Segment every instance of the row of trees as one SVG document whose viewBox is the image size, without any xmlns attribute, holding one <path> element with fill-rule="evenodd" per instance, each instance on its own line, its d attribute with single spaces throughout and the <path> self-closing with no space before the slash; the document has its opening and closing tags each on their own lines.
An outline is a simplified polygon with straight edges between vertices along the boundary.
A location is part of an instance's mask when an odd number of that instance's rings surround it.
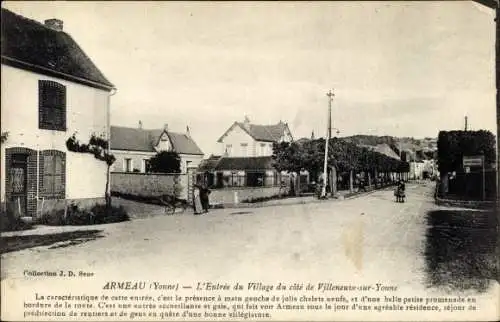
<svg viewBox="0 0 500 322">
<path fill-rule="evenodd" d="M 334 166 L 340 172 L 347 172 L 351 171 L 360 172 L 372 172 L 376 171 L 380 173 L 397 172 L 401 173 L 405 172 L 409 172 L 409 164 L 390 157 L 385 155 L 337 138 L 333 138 L 330 142 L 329 146 L 328 161 L 329 166 Z M 288 143 L 289 142 L 275 143 L 273 147 L 273 151 L 274 167 L 279 171 L 287 171 L 298 172 L 302 170 L 307 170 L 315 177 L 323 171 L 324 158 L 325 154 L 325 139 L 321 138 L 315 140 L 311 140 Z"/>
</svg>

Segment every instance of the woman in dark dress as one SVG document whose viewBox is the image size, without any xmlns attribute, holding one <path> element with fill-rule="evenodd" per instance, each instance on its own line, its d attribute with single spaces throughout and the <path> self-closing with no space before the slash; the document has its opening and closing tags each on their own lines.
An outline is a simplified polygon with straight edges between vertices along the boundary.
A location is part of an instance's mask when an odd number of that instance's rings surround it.
<svg viewBox="0 0 500 322">
<path fill-rule="evenodd" d="M 205 213 L 207 213 L 209 208 L 209 197 L 210 191 L 206 185 L 203 185 L 200 189 L 200 196 L 202 207 Z"/>
</svg>

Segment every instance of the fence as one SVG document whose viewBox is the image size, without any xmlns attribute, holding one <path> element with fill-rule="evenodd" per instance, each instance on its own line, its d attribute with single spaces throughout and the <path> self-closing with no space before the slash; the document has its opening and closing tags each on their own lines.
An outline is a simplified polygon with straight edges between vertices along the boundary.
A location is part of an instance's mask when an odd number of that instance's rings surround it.
<svg viewBox="0 0 500 322">
<path fill-rule="evenodd" d="M 134 173 L 111 172 L 110 186 L 112 194 L 151 197 L 166 194 L 173 195 L 177 193 L 179 198 L 186 200 L 187 198 L 187 174 L 168 174 Z"/>
<path fill-rule="evenodd" d="M 457 173 L 449 178 L 447 195 L 457 198 L 461 198 L 475 200 L 479 200 L 483 199 L 483 173 L 481 169 L 477 169 L 467 173 Z M 484 186 L 485 200 L 494 200 L 496 197 L 496 171 L 492 170 L 487 170 L 484 174 Z"/>
<path fill-rule="evenodd" d="M 241 171 L 237 172 L 227 173 L 220 172 L 214 173 L 199 173 L 198 176 L 205 177 L 203 180 L 207 184 L 210 189 L 218 189 L 236 187 L 256 187 L 254 188 L 278 187 L 282 186 L 283 182 L 288 185 L 289 183 L 289 176 L 274 172 L 272 174 L 264 171 L 246 172 Z"/>
</svg>

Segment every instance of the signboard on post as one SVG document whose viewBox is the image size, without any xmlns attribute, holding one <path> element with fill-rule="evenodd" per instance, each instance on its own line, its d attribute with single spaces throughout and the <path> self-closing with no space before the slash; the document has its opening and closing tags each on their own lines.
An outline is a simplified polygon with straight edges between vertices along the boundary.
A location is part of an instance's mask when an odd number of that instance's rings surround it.
<svg viewBox="0 0 500 322">
<path fill-rule="evenodd" d="M 482 167 L 482 198 L 484 201 L 486 197 L 485 180 L 485 171 L 484 158 L 483 154 L 478 156 L 463 156 L 463 166 L 465 169 L 465 173 L 470 173 L 470 167 Z"/>
<path fill-rule="evenodd" d="M 480 155 L 482 156 L 463 156 L 463 164 L 464 168 L 467 167 L 472 167 L 474 166 L 479 167 L 483 166 L 484 160 L 484 156 Z"/>
</svg>

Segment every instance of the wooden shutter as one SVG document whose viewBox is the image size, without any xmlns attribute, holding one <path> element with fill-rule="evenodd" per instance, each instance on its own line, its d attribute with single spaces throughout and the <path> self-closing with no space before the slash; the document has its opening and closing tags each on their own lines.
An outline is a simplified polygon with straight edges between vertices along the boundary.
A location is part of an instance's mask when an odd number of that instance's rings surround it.
<svg viewBox="0 0 500 322">
<path fill-rule="evenodd" d="M 43 168 L 43 182 L 44 194 L 47 196 L 51 196 L 55 194 L 54 190 L 55 168 L 55 156 L 53 155 L 44 155 Z"/>
<path fill-rule="evenodd" d="M 64 178 L 65 180 L 64 174 L 65 168 L 64 159 L 62 155 L 55 155 L 54 158 L 54 194 L 58 195 L 58 196 L 65 193 L 65 185 Z"/>
<path fill-rule="evenodd" d="M 53 81 L 43 80 L 39 80 L 39 128 L 44 129 L 66 131 L 66 87 L 63 85 Z"/>
<path fill-rule="evenodd" d="M 42 183 L 42 188 L 43 196 L 47 198 L 64 198 L 65 194 L 65 154 L 58 151 L 46 151 L 43 156 Z"/>
</svg>

